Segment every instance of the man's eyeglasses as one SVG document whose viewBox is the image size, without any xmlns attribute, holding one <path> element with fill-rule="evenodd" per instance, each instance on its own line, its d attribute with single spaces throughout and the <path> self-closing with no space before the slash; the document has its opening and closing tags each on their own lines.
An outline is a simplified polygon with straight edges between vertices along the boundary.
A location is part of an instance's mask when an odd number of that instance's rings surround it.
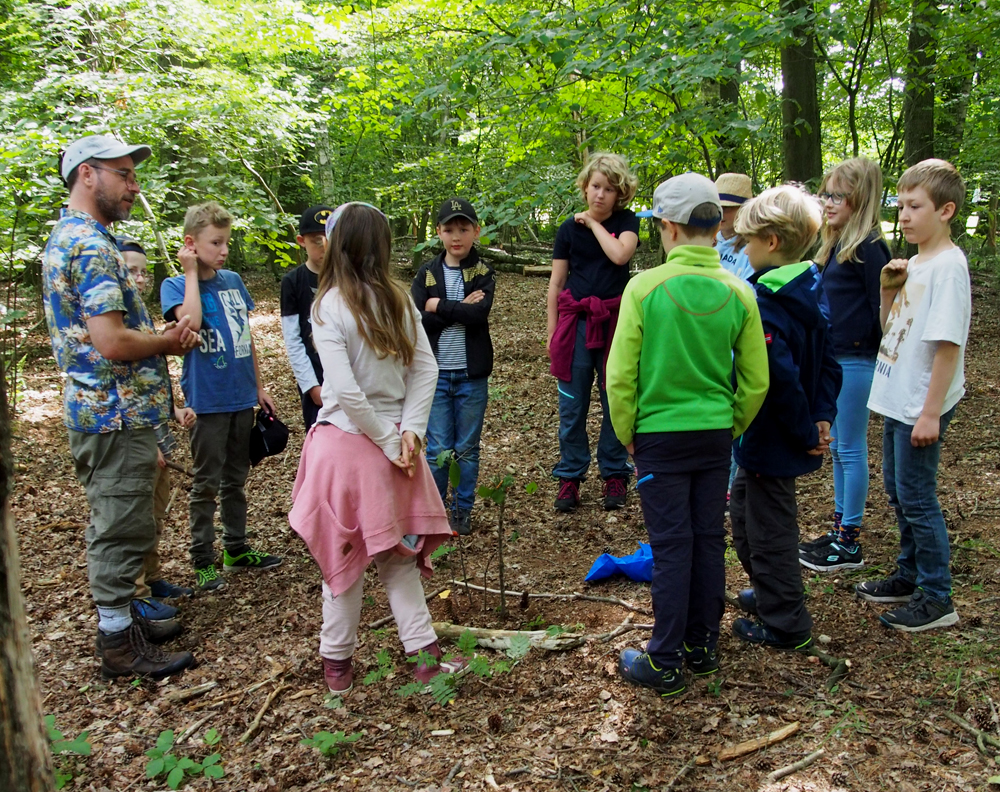
<svg viewBox="0 0 1000 792">
<path fill-rule="evenodd" d="M 136 179 L 136 175 L 134 171 L 116 169 L 104 166 L 91 164 L 88 163 L 89 167 L 100 170 L 108 171 L 117 174 L 123 178 L 127 186 L 134 186 L 138 187 L 138 183 Z"/>
<path fill-rule="evenodd" d="M 828 201 L 832 202 L 834 206 L 838 206 L 842 204 L 847 195 L 846 193 L 835 193 L 823 192 L 818 195 L 820 200 L 824 203 Z"/>
</svg>

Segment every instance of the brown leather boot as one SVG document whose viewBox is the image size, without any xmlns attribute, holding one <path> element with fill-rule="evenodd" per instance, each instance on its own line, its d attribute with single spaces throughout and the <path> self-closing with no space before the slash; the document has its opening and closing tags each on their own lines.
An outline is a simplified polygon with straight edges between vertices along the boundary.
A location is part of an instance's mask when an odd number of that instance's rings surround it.
<svg viewBox="0 0 1000 792">
<path fill-rule="evenodd" d="M 148 641 L 153 644 L 160 645 L 182 634 L 184 629 L 181 624 L 173 619 L 156 622 L 151 622 L 137 618 L 133 615 L 133 621 L 139 623 L 144 631 Z M 95 644 L 95 656 L 101 657 L 107 636 L 98 629 Z"/>
<path fill-rule="evenodd" d="M 176 674 L 192 666 L 196 660 L 191 652 L 181 652 L 167 653 L 150 643 L 146 636 L 145 625 L 134 619 L 129 628 L 112 634 L 105 634 L 98 632 L 98 645 L 102 661 L 101 670 L 103 678 L 107 680 L 124 676 L 146 676 L 156 680 Z"/>
</svg>

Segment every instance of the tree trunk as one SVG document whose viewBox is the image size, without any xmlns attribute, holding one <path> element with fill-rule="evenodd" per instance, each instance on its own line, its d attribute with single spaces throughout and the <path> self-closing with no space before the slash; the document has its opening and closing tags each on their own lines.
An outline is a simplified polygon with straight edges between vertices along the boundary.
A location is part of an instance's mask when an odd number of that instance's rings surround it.
<svg viewBox="0 0 1000 792">
<path fill-rule="evenodd" d="M 927 0 L 913 0 L 908 43 L 904 99 L 904 164 L 909 167 L 925 159 L 934 157 L 934 102 L 935 92 L 933 72 L 936 64 L 935 29 L 940 17 L 937 6 Z"/>
<path fill-rule="evenodd" d="M 0 789 L 15 792 L 47 792 L 54 787 L 52 762 L 41 717 L 41 703 L 34 675 L 29 635 L 21 590 L 21 576 L 17 543 L 9 501 L 13 480 L 10 446 L 11 438 L 3 365 L 0 360 L 0 500 L 2 507 L 0 514 Z"/>
<path fill-rule="evenodd" d="M 940 158 L 953 162 L 961 151 L 971 91 L 976 70 L 976 59 L 978 48 L 975 44 L 965 44 L 960 52 L 955 53 L 957 62 L 953 66 L 958 71 L 942 79 L 940 87 L 941 101 L 937 109 L 936 126 L 934 141 L 934 148 Z"/>
<path fill-rule="evenodd" d="M 822 177 L 821 134 L 817 87 L 814 16 L 811 0 L 781 0 L 782 15 L 800 17 L 805 15 L 804 20 L 794 26 L 791 32 L 793 41 L 781 49 L 784 176 L 786 180 L 808 183 L 817 181 Z"/>
<path fill-rule="evenodd" d="M 748 165 L 747 160 L 738 137 L 727 131 L 717 136 L 716 167 L 717 175 L 726 172 L 748 173 Z M 740 118 L 740 101 L 739 64 L 736 64 L 736 76 L 719 81 L 719 111 L 731 118 Z"/>
</svg>

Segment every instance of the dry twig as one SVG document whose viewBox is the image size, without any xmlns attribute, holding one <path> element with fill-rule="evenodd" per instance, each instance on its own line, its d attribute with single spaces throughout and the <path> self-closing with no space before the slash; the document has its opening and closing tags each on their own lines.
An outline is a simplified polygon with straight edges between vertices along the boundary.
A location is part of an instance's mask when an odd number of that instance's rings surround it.
<svg viewBox="0 0 1000 792">
<path fill-rule="evenodd" d="M 778 780 L 808 767 L 825 754 L 825 749 L 820 749 L 811 753 L 802 759 L 794 763 L 776 770 L 771 773 L 767 776 L 767 782 L 772 783 Z"/>
<path fill-rule="evenodd" d="M 368 625 L 370 629 L 376 629 L 395 620 L 395 616 L 391 614 Z M 447 587 L 442 587 L 436 591 L 425 596 L 425 600 L 427 603 L 448 589 Z"/>
<path fill-rule="evenodd" d="M 986 743 L 996 748 L 1000 748 L 1000 739 L 988 733 L 982 731 L 952 712 L 944 712 L 945 716 L 957 725 L 971 734 L 976 737 L 977 745 L 982 753 L 988 756 L 992 755 L 984 749 Z"/>
<path fill-rule="evenodd" d="M 176 690 L 172 691 L 166 695 L 166 699 L 172 703 L 179 703 L 201 695 L 217 687 L 219 682 L 213 680 L 206 683 L 189 688 Z"/>
<path fill-rule="evenodd" d="M 287 684 L 280 684 L 269 695 L 248 728 L 239 739 L 239 742 L 244 743 L 249 741 L 259 727 L 262 719 L 265 713 L 277 696 L 286 689 L 292 687 Z"/>
<path fill-rule="evenodd" d="M 721 749 L 714 757 L 721 761 L 735 759 L 782 741 L 796 733 L 800 727 L 800 721 L 795 721 L 763 737 L 743 742 L 733 746 Z M 712 757 L 707 755 L 697 756 L 695 763 L 701 767 L 712 763 Z"/>
<path fill-rule="evenodd" d="M 684 766 L 682 766 L 671 780 L 664 788 L 665 792 L 674 788 L 675 783 L 680 780 L 690 772 L 690 770 L 696 765 L 697 756 L 693 756 Z"/>
<path fill-rule="evenodd" d="M 610 597 L 603 597 L 583 594 L 579 592 L 561 594 L 551 593 L 533 593 L 527 592 L 528 598 L 573 600 L 606 603 L 617 605 L 638 613 L 651 615 L 652 611 L 648 608 L 638 606 L 621 599 Z M 469 588 L 491 594 L 500 594 L 500 590 L 487 588 L 469 583 L 467 584 L 462 581 L 453 580 L 452 585 L 468 585 Z M 505 595 L 511 597 L 525 597 L 525 592 L 506 590 Z"/>
<path fill-rule="evenodd" d="M 182 731 L 175 741 L 175 745 L 179 745 L 186 741 L 192 734 L 212 717 L 213 713 L 210 713 L 194 723 Z"/>
</svg>

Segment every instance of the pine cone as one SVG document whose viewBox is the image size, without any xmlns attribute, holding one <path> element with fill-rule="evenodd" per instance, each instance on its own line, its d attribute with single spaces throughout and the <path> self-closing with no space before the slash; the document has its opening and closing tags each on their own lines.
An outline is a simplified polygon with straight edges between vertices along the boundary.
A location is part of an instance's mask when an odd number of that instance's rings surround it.
<svg viewBox="0 0 1000 792">
<path fill-rule="evenodd" d="M 767 756 L 763 756 L 756 759 L 752 764 L 753 767 L 760 772 L 768 772 L 775 768 L 772 761 Z"/>
<path fill-rule="evenodd" d="M 848 780 L 847 774 L 841 771 L 835 771 L 831 777 L 831 783 L 835 786 L 847 786 Z"/>
<path fill-rule="evenodd" d="M 502 716 L 498 713 L 494 713 L 489 716 L 488 721 L 489 730 L 494 733 L 498 733 L 502 730 L 503 722 Z"/>
<path fill-rule="evenodd" d="M 922 724 L 917 724 L 913 731 L 913 738 L 919 742 L 926 743 L 929 741 L 929 734 L 925 726 Z"/>
<path fill-rule="evenodd" d="M 982 730 L 989 730 L 992 725 L 992 719 L 990 711 L 984 707 L 980 707 L 973 711 L 972 718 L 975 725 Z"/>
<path fill-rule="evenodd" d="M 983 622 L 981 616 L 977 615 L 971 617 L 968 621 L 970 627 L 974 628 L 978 628 L 982 627 Z"/>
</svg>

